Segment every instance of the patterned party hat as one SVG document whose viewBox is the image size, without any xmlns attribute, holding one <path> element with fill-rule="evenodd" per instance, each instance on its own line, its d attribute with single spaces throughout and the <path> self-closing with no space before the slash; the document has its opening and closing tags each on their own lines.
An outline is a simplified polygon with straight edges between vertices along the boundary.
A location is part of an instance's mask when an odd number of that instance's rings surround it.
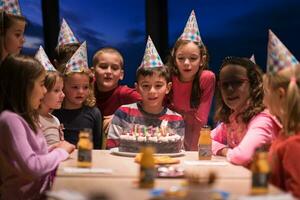
<svg viewBox="0 0 300 200">
<path fill-rule="evenodd" d="M 56 71 L 56 70 L 52 64 L 51 63 L 42 46 L 40 46 L 38 51 L 36 52 L 35 57 L 44 67 L 46 71 Z"/>
<path fill-rule="evenodd" d="M 0 10 L 6 11 L 5 12 L 10 14 L 17 15 L 21 16 L 21 12 L 18 0 L 0 0 Z"/>
<path fill-rule="evenodd" d="M 275 73 L 286 67 L 292 67 L 300 62 L 298 62 L 298 61 L 291 53 L 287 48 L 278 38 L 270 29 L 269 32 L 268 50 L 267 65 L 267 72 L 270 73 Z"/>
<path fill-rule="evenodd" d="M 83 42 L 82 44 L 77 50 L 67 63 L 66 66 L 64 73 L 65 74 L 67 74 L 75 72 L 82 72 L 86 69 L 88 69 L 87 55 L 87 51 L 86 42 Z"/>
<path fill-rule="evenodd" d="M 256 62 L 254 54 L 252 54 L 250 58 L 251 61 L 256 64 Z"/>
<path fill-rule="evenodd" d="M 65 44 L 79 43 L 79 41 L 77 40 L 69 26 L 65 20 L 64 18 L 62 21 L 62 23 L 60 29 L 59 35 L 58 38 L 58 46 L 67 45 Z"/>
<path fill-rule="evenodd" d="M 150 37 L 149 35 L 148 38 L 144 55 L 143 60 L 140 66 L 140 68 L 147 68 L 160 67 L 164 67 L 163 63 L 155 47 L 153 42 Z"/>
<path fill-rule="evenodd" d="M 183 32 L 179 39 L 191 41 L 201 43 L 199 44 L 203 44 L 202 39 L 201 39 L 199 30 L 195 14 L 194 10 L 192 10 L 192 11 L 187 22 Z"/>
</svg>

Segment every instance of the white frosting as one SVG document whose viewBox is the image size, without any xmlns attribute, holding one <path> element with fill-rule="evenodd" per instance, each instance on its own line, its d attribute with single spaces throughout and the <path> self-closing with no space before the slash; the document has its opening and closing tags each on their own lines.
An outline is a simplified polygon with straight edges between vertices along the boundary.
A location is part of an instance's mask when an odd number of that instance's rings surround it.
<svg viewBox="0 0 300 200">
<path fill-rule="evenodd" d="M 158 138 L 155 136 L 153 137 L 149 137 L 149 141 L 154 142 L 158 143 L 156 142 L 158 142 Z"/>
<path fill-rule="evenodd" d="M 168 137 L 160 137 L 159 136 L 158 141 L 164 142 L 168 142 Z"/>
<path fill-rule="evenodd" d="M 138 136 L 137 139 L 137 141 L 142 142 L 146 141 L 146 137 L 142 136 Z"/>
<path fill-rule="evenodd" d="M 125 135 L 120 135 L 120 139 L 123 140 L 127 140 L 140 142 L 144 142 L 148 141 L 156 143 L 161 142 L 175 142 L 179 140 L 181 140 L 181 136 L 177 135 L 178 134 L 173 134 L 167 133 L 166 136 L 162 136 L 160 132 L 155 132 L 155 134 L 153 135 L 145 135 L 147 136 L 139 135 L 133 135 L 129 133 L 123 134 Z"/>
</svg>

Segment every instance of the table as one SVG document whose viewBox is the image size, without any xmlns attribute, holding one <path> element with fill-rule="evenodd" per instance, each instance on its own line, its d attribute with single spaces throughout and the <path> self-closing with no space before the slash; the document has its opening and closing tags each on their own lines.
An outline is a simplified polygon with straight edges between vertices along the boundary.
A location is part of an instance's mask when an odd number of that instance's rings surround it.
<svg viewBox="0 0 300 200">
<path fill-rule="evenodd" d="M 100 178 L 98 177 L 91 178 L 89 177 L 57 177 L 53 189 L 54 190 L 58 190 L 62 188 L 75 191 L 80 192 L 85 195 L 89 195 L 98 193 L 103 193 L 108 195 L 113 200 L 146 200 L 150 198 L 150 194 L 149 190 L 143 189 L 139 189 L 137 186 L 137 179 L 133 178 L 127 178 L 105 177 Z M 214 185 L 214 189 L 225 191 L 230 193 L 230 199 L 235 199 L 239 196 L 249 194 L 251 185 L 251 179 L 218 179 Z M 173 186 L 178 186 L 182 184 L 183 179 L 155 179 L 155 188 L 162 188 L 167 189 Z M 273 194 L 281 193 L 278 189 L 273 186 L 270 186 L 269 191 Z"/>
<path fill-rule="evenodd" d="M 92 154 L 93 160 L 92 167 L 110 169 L 114 170 L 112 174 L 71 174 L 64 172 L 63 168 L 68 167 L 77 167 L 77 151 L 73 152 L 68 160 L 60 164 L 57 172 L 57 176 L 89 176 L 112 177 L 133 178 L 137 177 L 139 172 L 139 165 L 135 163 L 133 157 L 127 157 L 115 155 L 111 154 L 109 150 L 93 150 Z M 217 173 L 218 178 L 251 178 L 251 172 L 245 168 L 235 165 L 228 163 L 226 165 L 218 166 L 209 166 L 205 165 L 189 166 L 185 164 L 185 161 L 194 161 L 198 159 L 198 152 L 188 151 L 190 152 L 185 152 L 185 156 L 177 157 L 180 161 L 179 166 L 186 168 L 187 166 L 191 168 L 196 168 L 203 173 L 208 173 L 209 171 L 213 171 Z M 214 157 L 212 161 L 221 161 L 225 162 L 225 158 L 221 157 Z"/>
<path fill-rule="evenodd" d="M 145 200 L 150 198 L 149 190 L 137 188 L 137 183 L 139 172 L 139 165 L 134 162 L 134 158 L 114 155 L 108 150 L 93 150 L 92 154 L 93 158 L 92 168 L 98 168 L 113 169 L 112 173 L 105 174 L 101 173 L 93 174 L 95 173 L 69 173 L 65 172 L 64 168 L 69 167 L 77 167 L 77 151 L 73 152 L 68 160 L 62 162 L 59 166 L 52 190 L 53 191 L 58 191 L 62 189 L 65 189 L 79 192 L 85 195 L 90 195 L 94 193 L 104 193 L 111 197 L 112 200 L 119 200 L 132 199 Z M 217 189 L 231 193 L 230 199 L 235 199 L 239 196 L 249 194 L 251 186 L 251 172 L 246 168 L 228 163 L 223 157 L 213 157 L 212 161 L 197 162 L 198 156 L 197 152 L 185 152 L 185 156 L 179 157 L 180 161 L 179 165 L 187 170 L 199 170 L 200 173 L 206 174 L 211 171 L 214 171 L 217 175 L 217 180 L 212 189 Z M 168 189 L 173 186 L 180 186 L 184 179 L 166 179 L 156 178 L 154 187 Z M 270 193 L 275 194 L 282 192 L 275 187 L 270 185 L 269 189 Z M 185 162 L 196 162 L 195 165 L 190 165 Z M 221 163 L 224 165 L 212 165 L 209 163 Z"/>
</svg>

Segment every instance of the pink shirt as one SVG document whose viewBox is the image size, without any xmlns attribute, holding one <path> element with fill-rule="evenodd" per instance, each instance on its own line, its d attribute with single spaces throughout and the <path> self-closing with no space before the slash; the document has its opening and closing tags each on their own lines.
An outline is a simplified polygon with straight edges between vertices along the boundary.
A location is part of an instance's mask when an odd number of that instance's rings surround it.
<svg viewBox="0 0 300 200">
<path fill-rule="evenodd" d="M 265 110 L 255 116 L 250 120 L 248 124 L 238 123 L 235 120 L 231 115 L 230 120 L 230 124 L 220 123 L 216 128 L 212 130 L 211 135 L 213 141 L 212 144 L 212 150 L 214 155 L 216 155 L 218 151 L 226 147 L 230 148 L 227 153 L 227 160 L 235 164 L 242 165 L 247 165 L 251 160 L 256 148 L 264 144 L 270 144 L 273 139 L 278 135 L 282 127 L 275 117 L 269 114 L 268 110 Z"/>
<path fill-rule="evenodd" d="M 210 111 L 211 103 L 213 98 L 215 87 L 215 77 L 214 73 L 208 70 L 203 70 L 199 79 L 200 81 L 201 97 L 199 106 L 196 108 L 191 108 L 190 103 L 190 99 L 192 88 L 192 81 L 188 82 L 182 82 L 175 76 L 172 77 L 172 82 L 173 98 L 171 101 L 170 109 L 174 110 L 183 116 L 185 123 L 185 137 L 184 142 L 186 150 L 198 150 L 198 141 L 200 130 L 203 125 L 207 124 L 208 116 Z"/>
<path fill-rule="evenodd" d="M 69 154 L 63 149 L 57 148 L 50 152 L 48 152 L 47 144 L 42 132 L 34 133 L 23 118 L 15 113 L 8 111 L 3 111 L 0 116 L 0 164 L 0 199 L 34 199 L 39 197 L 40 193 L 44 191 L 49 184 L 49 179 L 51 171 L 55 170 L 59 163 L 67 158 Z"/>
</svg>

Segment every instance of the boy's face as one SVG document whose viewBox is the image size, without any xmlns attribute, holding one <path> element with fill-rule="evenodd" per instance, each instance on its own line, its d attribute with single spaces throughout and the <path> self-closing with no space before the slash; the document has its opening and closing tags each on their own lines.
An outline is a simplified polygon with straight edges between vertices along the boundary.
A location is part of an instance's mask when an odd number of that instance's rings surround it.
<svg viewBox="0 0 300 200">
<path fill-rule="evenodd" d="M 65 94 L 65 97 L 64 108 L 69 109 L 76 109 L 81 108 L 84 102 L 88 96 L 90 91 L 89 90 L 89 76 L 85 74 L 79 73 L 75 73 L 64 79 L 65 80 L 64 84 L 64 88 L 63 90 Z"/>
<path fill-rule="evenodd" d="M 121 65 L 121 60 L 118 54 L 114 53 L 104 53 L 106 52 L 99 54 L 97 58 L 98 62 L 97 63 L 94 67 L 94 71 L 97 85 L 97 89 L 102 92 L 106 92 L 111 90 L 117 87 L 118 85 L 119 80 L 123 80 L 124 72 Z"/>
<path fill-rule="evenodd" d="M 151 76 L 140 76 L 138 81 L 135 85 L 136 89 L 140 94 L 142 98 L 142 102 L 143 108 L 146 112 L 157 114 L 157 113 L 161 112 L 163 100 L 166 94 L 168 94 L 171 88 L 171 82 L 167 83 L 165 78 L 161 76 L 160 76 L 156 73 L 155 73 Z"/>
</svg>

